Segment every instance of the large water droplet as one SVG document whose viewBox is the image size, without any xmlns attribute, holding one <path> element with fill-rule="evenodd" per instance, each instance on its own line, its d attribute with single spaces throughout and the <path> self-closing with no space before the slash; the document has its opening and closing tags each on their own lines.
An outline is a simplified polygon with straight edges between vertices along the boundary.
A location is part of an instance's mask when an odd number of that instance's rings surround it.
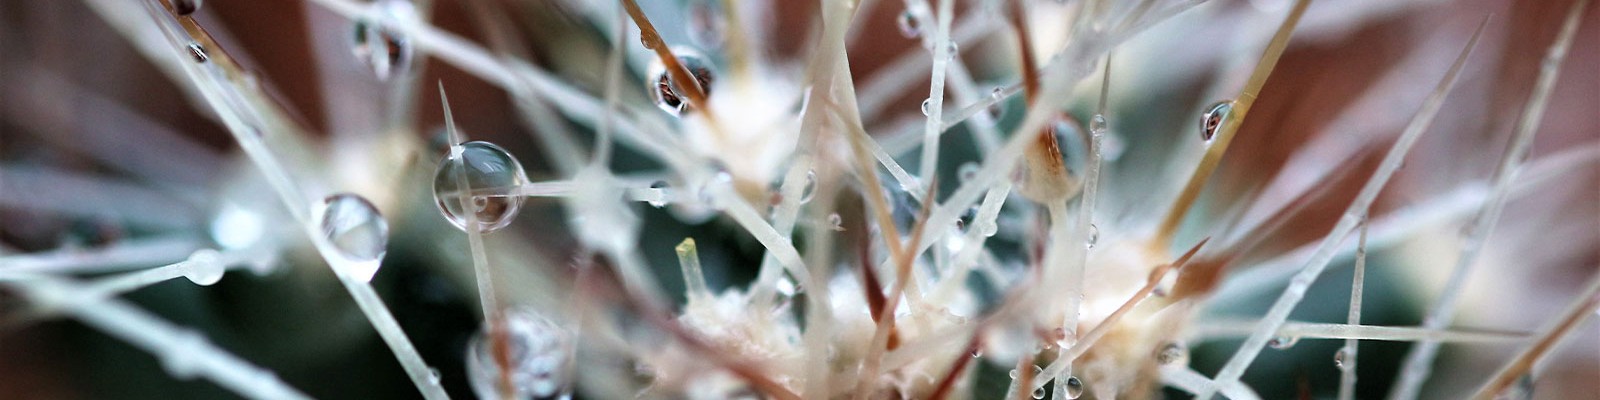
<svg viewBox="0 0 1600 400">
<path fill-rule="evenodd" d="M 409 71 L 414 56 L 414 46 L 410 39 L 398 28 L 385 21 L 389 20 L 402 21 L 415 21 L 418 17 L 415 7 L 409 0 L 380 0 L 371 4 L 367 15 L 355 19 L 353 29 L 353 53 L 357 59 L 373 72 L 378 79 L 383 81 Z"/>
<path fill-rule="evenodd" d="M 902 35 L 908 38 L 915 38 L 921 35 L 921 28 L 913 13 L 908 9 L 897 16 L 897 24 Z"/>
<path fill-rule="evenodd" d="M 1207 108 L 1202 117 L 1201 122 L 1201 139 L 1205 142 L 1209 143 L 1228 118 L 1232 110 L 1234 102 L 1231 100 L 1223 100 L 1214 103 Z"/>
<path fill-rule="evenodd" d="M 658 59 L 653 59 L 647 76 L 651 77 L 649 91 L 658 107 L 674 116 L 680 115 L 688 105 L 687 93 L 679 83 L 673 81 L 671 73 L 666 69 L 666 65 Z M 671 50 L 677 57 L 677 61 L 693 76 L 702 92 L 708 96 L 712 93 L 715 74 L 711 68 L 711 64 L 696 52 L 686 48 L 675 47 Z"/>
<path fill-rule="evenodd" d="M 461 160 L 456 160 L 448 156 L 440 162 L 433 184 L 433 190 L 436 206 L 453 225 L 463 230 L 467 229 L 467 213 L 463 211 L 459 196 L 463 194 L 457 181 L 459 175 L 464 178 L 468 194 L 475 195 L 471 202 L 478 230 L 482 232 L 491 232 L 509 225 L 519 211 L 523 201 L 523 197 L 507 193 L 527 183 L 527 177 L 519 161 L 503 148 L 488 142 L 475 141 L 462 144 Z"/>
<path fill-rule="evenodd" d="M 190 15 L 199 10 L 203 4 L 203 0 L 172 0 L 170 4 L 173 12 L 180 15 Z"/>
<path fill-rule="evenodd" d="M 721 47 L 724 41 L 727 22 L 722 10 L 720 0 L 699 0 L 689 2 L 689 33 L 690 39 L 703 48 L 711 49 Z"/>
<path fill-rule="evenodd" d="M 570 378 L 567 367 L 571 343 L 568 333 L 549 320 L 530 311 L 506 311 L 500 325 L 505 335 L 504 350 L 509 372 L 512 393 L 503 393 L 501 389 L 501 370 L 495 356 L 494 337 L 485 329 L 476 333 L 469 344 L 466 365 L 467 375 L 473 391 L 482 399 L 510 398 L 515 399 L 542 398 L 553 398 L 567 390 Z"/>
<path fill-rule="evenodd" d="M 1066 385 L 1066 391 L 1065 396 L 1069 399 L 1076 399 L 1082 396 L 1084 389 L 1083 383 L 1076 375 L 1068 378 Z"/>
<path fill-rule="evenodd" d="M 341 193 L 326 197 L 315 209 L 313 219 L 319 223 L 321 234 L 338 254 L 348 262 L 343 265 L 334 265 L 344 269 L 343 273 L 362 281 L 370 281 L 377 271 L 386 252 L 389 228 L 385 220 L 371 203 L 356 194 Z"/>
<path fill-rule="evenodd" d="M 1280 350 L 1288 349 L 1294 346 L 1298 341 L 1299 337 L 1289 336 L 1280 336 L 1272 338 L 1268 341 L 1267 346 Z"/>
<path fill-rule="evenodd" d="M 1164 365 L 1186 365 L 1188 360 L 1188 348 L 1180 342 L 1168 342 L 1162 346 L 1160 350 L 1156 353 L 1157 362 Z"/>
<path fill-rule="evenodd" d="M 201 249 L 191 254 L 186 261 L 183 271 L 184 276 L 193 283 L 202 286 L 209 286 L 219 281 L 225 273 L 225 265 L 221 262 L 219 253 L 212 249 Z"/>
</svg>

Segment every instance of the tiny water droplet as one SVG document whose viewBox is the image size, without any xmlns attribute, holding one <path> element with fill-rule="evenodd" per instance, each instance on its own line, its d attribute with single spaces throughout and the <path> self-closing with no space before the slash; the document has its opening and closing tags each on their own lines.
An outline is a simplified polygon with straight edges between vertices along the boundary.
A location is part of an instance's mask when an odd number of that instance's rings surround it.
<svg viewBox="0 0 1600 400">
<path fill-rule="evenodd" d="M 313 220 L 318 221 L 323 238 L 349 263 L 341 267 L 347 269 L 343 273 L 362 281 L 370 281 L 377 271 L 386 252 L 389 229 L 386 221 L 374 206 L 367 200 L 357 195 L 348 193 L 339 193 L 324 198 L 314 212 Z"/>
<path fill-rule="evenodd" d="M 192 58 L 197 63 L 205 63 L 209 61 L 209 56 L 203 46 L 196 42 L 192 42 L 187 45 L 187 50 Z"/>
<path fill-rule="evenodd" d="M 957 56 L 959 49 L 959 45 L 953 40 L 948 42 L 947 47 L 947 61 L 953 59 Z"/>
<path fill-rule="evenodd" d="M 353 23 L 353 53 L 358 60 L 374 73 L 380 81 L 387 81 L 390 77 L 402 74 L 409 70 L 414 56 L 414 44 L 401 30 L 384 21 L 415 21 L 418 17 L 414 5 L 408 0 L 380 0 L 371 4 L 366 16 L 356 18 Z"/>
<path fill-rule="evenodd" d="M 958 168 L 958 177 L 961 182 L 966 182 L 976 178 L 981 168 L 976 162 L 968 162 L 961 164 Z"/>
<path fill-rule="evenodd" d="M 221 261 L 219 253 L 212 249 L 201 249 L 191 254 L 186 261 L 183 273 L 186 278 L 196 285 L 209 286 L 219 281 L 225 273 L 225 267 Z"/>
<path fill-rule="evenodd" d="M 1010 369 L 1008 374 L 1011 379 L 1016 379 L 1019 377 L 1018 370 L 1014 369 Z"/>
<path fill-rule="evenodd" d="M 836 231 L 844 231 L 845 229 L 842 225 L 842 218 L 838 213 L 829 214 L 828 221 L 832 229 Z"/>
<path fill-rule="evenodd" d="M 921 28 L 913 13 L 908 9 L 897 16 L 897 23 L 901 34 L 907 38 L 915 38 L 921 35 Z"/>
<path fill-rule="evenodd" d="M 1037 377 L 1043 372 L 1043 367 L 1042 367 L 1038 365 L 1033 365 L 1032 368 L 1034 376 Z"/>
<path fill-rule="evenodd" d="M 1035 388 L 1030 396 L 1034 399 L 1043 399 L 1046 393 L 1046 389 L 1042 386 L 1041 387 Z"/>
<path fill-rule="evenodd" d="M 1269 340 L 1267 344 L 1269 347 L 1280 350 L 1288 349 L 1294 346 L 1298 341 L 1298 337 L 1288 336 L 1281 336 L 1279 337 L 1275 337 Z"/>
<path fill-rule="evenodd" d="M 1335 366 L 1342 369 L 1346 367 L 1346 361 L 1348 357 L 1348 352 L 1346 348 L 1340 348 L 1334 355 L 1333 359 Z"/>
<path fill-rule="evenodd" d="M 1096 225 L 1091 223 L 1088 228 L 1088 231 L 1086 236 L 1085 243 L 1086 248 L 1094 248 L 1097 242 L 1099 234 L 1098 229 Z"/>
<path fill-rule="evenodd" d="M 656 181 L 650 185 L 653 198 L 647 201 L 648 204 L 656 208 L 661 208 L 668 204 L 666 200 L 668 183 L 664 181 Z"/>
<path fill-rule="evenodd" d="M 727 21 L 724 16 L 720 0 L 699 0 L 690 2 L 689 15 L 690 19 L 689 33 L 690 39 L 703 48 L 720 48 L 724 43 Z"/>
<path fill-rule="evenodd" d="M 1188 360 L 1188 350 L 1186 346 L 1181 343 L 1175 342 L 1168 342 L 1158 351 L 1156 356 L 1158 363 L 1165 365 L 1186 365 Z"/>
<path fill-rule="evenodd" d="M 172 11 L 180 15 L 190 15 L 199 10 L 203 4 L 203 0 L 172 0 L 171 3 Z"/>
<path fill-rule="evenodd" d="M 686 99 L 687 93 L 678 83 L 673 81 L 671 73 L 666 69 L 666 65 L 658 59 L 652 59 L 648 76 L 652 77 L 649 91 L 658 107 L 672 115 L 677 116 L 682 114 L 688 106 Z M 701 91 L 708 96 L 712 93 L 715 76 L 710 63 L 697 52 L 687 48 L 674 47 L 672 51 L 677 57 L 677 61 L 693 76 Z"/>
<path fill-rule="evenodd" d="M 1076 399 L 1082 396 L 1084 389 L 1083 383 L 1076 375 L 1068 378 L 1066 385 L 1066 392 L 1065 394 L 1067 399 Z"/>
<path fill-rule="evenodd" d="M 457 160 L 447 155 L 439 164 L 433 184 L 433 193 L 436 205 L 447 220 L 459 229 L 467 230 L 467 213 L 461 207 L 460 196 L 476 194 L 483 197 L 473 197 L 473 214 L 480 232 L 491 232 L 508 226 L 520 210 L 523 200 L 521 196 L 495 192 L 513 190 L 527 183 L 527 177 L 519 161 L 503 148 L 488 142 L 474 141 L 462 144 L 461 160 Z M 461 193 L 458 175 L 463 176 L 467 193 Z"/>
<path fill-rule="evenodd" d="M 991 118 L 998 120 L 1004 116 L 1005 108 L 1004 103 L 1005 97 L 1003 88 L 999 87 L 994 87 L 990 95 L 992 103 L 985 109 Z"/>
<path fill-rule="evenodd" d="M 1105 134 L 1108 130 L 1108 123 L 1105 116 L 1102 114 L 1094 114 L 1091 119 L 1090 128 L 1091 134 L 1097 136 Z"/>
<path fill-rule="evenodd" d="M 932 103 L 931 98 L 927 98 L 922 101 L 920 108 L 921 111 L 924 116 L 930 116 L 932 109 Z"/>
<path fill-rule="evenodd" d="M 1202 117 L 1201 124 L 1201 139 L 1207 143 L 1211 142 L 1217 132 L 1226 121 L 1232 110 L 1234 102 L 1231 100 L 1223 100 L 1214 103 L 1207 108 Z"/>
<path fill-rule="evenodd" d="M 489 399 L 498 398 L 552 398 L 569 388 L 570 374 L 567 367 L 571 346 L 570 333 L 544 317 L 527 310 L 512 310 L 504 313 L 499 326 L 505 336 L 504 349 L 511 372 L 507 374 L 511 380 L 513 393 L 502 393 L 500 385 L 500 367 L 494 355 L 494 342 L 486 327 L 474 334 L 467 348 L 466 361 L 466 371 L 470 385 L 479 398 Z"/>
<path fill-rule="evenodd" d="M 799 204 L 808 204 L 814 197 L 817 184 L 816 174 L 814 170 L 808 170 L 804 187 L 803 188 L 802 194 L 799 200 Z"/>
</svg>

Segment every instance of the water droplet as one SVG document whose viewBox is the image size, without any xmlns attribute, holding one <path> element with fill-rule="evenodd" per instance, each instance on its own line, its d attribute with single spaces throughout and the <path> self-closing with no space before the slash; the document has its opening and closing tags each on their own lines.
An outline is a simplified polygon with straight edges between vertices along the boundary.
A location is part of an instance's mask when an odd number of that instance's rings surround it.
<svg viewBox="0 0 1600 400">
<path fill-rule="evenodd" d="M 844 231 L 845 229 L 842 225 L 842 218 L 838 213 L 829 214 L 828 221 L 832 229 L 836 231 Z"/>
<path fill-rule="evenodd" d="M 720 0 L 699 0 L 690 2 L 689 17 L 689 33 L 690 39 L 703 48 L 711 49 L 721 47 L 724 43 L 727 21 L 724 16 Z"/>
<path fill-rule="evenodd" d="M 448 156 L 440 162 L 433 184 L 435 204 L 447 219 L 459 229 L 467 229 L 467 218 L 460 201 L 461 191 L 458 176 L 465 179 L 466 193 L 480 195 L 472 200 L 478 231 L 491 232 L 509 225 L 519 211 L 524 197 L 502 193 L 518 188 L 527 182 L 527 177 L 519 161 L 503 148 L 488 142 L 474 141 L 462 144 L 461 159 L 457 160 Z"/>
<path fill-rule="evenodd" d="M 1033 374 L 1035 377 L 1039 377 L 1042 373 L 1044 368 L 1038 365 L 1034 365 L 1032 366 Z"/>
<path fill-rule="evenodd" d="M 203 4 L 203 0 L 172 0 L 171 3 L 172 11 L 180 15 L 190 15 L 197 11 Z"/>
<path fill-rule="evenodd" d="M 672 115 L 677 116 L 682 114 L 688 105 L 686 100 L 687 92 L 677 83 L 673 81 L 671 73 L 666 69 L 666 65 L 658 59 L 653 59 L 647 76 L 654 77 L 650 83 L 652 87 L 649 91 L 658 107 Z M 695 51 L 687 48 L 674 47 L 672 51 L 677 57 L 677 61 L 693 76 L 702 92 L 708 96 L 713 92 L 714 74 L 709 63 Z"/>
<path fill-rule="evenodd" d="M 1092 116 L 1090 126 L 1090 131 L 1092 135 L 1099 136 L 1105 134 L 1108 130 L 1108 123 L 1106 117 L 1102 114 L 1096 114 Z"/>
<path fill-rule="evenodd" d="M 915 38 L 921 35 L 921 28 L 919 23 L 916 19 L 914 15 L 909 9 L 898 15 L 897 22 L 901 34 L 907 38 Z"/>
<path fill-rule="evenodd" d="M 1340 348 L 1334 355 L 1334 362 L 1335 366 L 1342 369 L 1346 367 L 1345 361 L 1349 358 L 1347 348 Z"/>
<path fill-rule="evenodd" d="M 1158 351 L 1156 355 L 1158 363 L 1165 365 L 1186 365 L 1188 361 L 1188 356 L 1189 352 L 1186 346 L 1178 342 L 1168 342 Z"/>
<path fill-rule="evenodd" d="M 1042 386 L 1034 389 L 1031 395 L 1033 399 L 1043 399 L 1046 393 L 1046 389 Z"/>
<path fill-rule="evenodd" d="M 1004 116 L 1005 107 L 1004 106 L 1005 95 L 1002 87 L 994 87 L 990 95 L 991 99 L 991 104 L 985 109 L 991 118 L 998 120 Z"/>
<path fill-rule="evenodd" d="M 967 162 L 960 165 L 957 172 L 958 178 L 961 182 L 967 182 L 976 178 L 981 168 L 981 166 L 975 162 Z"/>
<path fill-rule="evenodd" d="M 1067 399 L 1076 399 L 1082 396 L 1084 389 L 1083 383 L 1076 375 L 1068 378 L 1066 385 L 1066 392 L 1065 394 Z"/>
<path fill-rule="evenodd" d="M 441 375 L 437 368 L 430 367 L 428 371 L 428 378 L 429 382 L 436 385 L 440 383 L 442 379 Z"/>
<path fill-rule="evenodd" d="M 326 197 L 315 209 L 313 219 L 318 221 L 323 238 L 348 262 L 343 273 L 362 281 L 370 281 L 377 271 L 386 252 L 389 229 L 386 221 L 372 204 L 360 196 L 347 193 L 341 193 Z"/>
<path fill-rule="evenodd" d="M 953 59 L 957 56 L 959 49 L 959 45 L 953 40 L 948 42 L 947 47 L 947 61 Z"/>
<path fill-rule="evenodd" d="M 1507 388 L 1494 399 L 1498 400 L 1525 400 L 1534 398 L 1535 380 L 1532 374 L 1524 374 L 1518 378 L 1514 384 Z"/>
<path fill-rule="evenodd" d="M 1099 234 L 1098 229 L 1096 225 L 1091 223 L 1088 228 L 1088 231 L 1086 235 L 1085 244 L 1086 248 L 1093 248 L 1097 242 Z"/>
<path fill-rule="evenodd" d="M 932 109 L 932 103 L 931 98 L 927 98 L 922 101 L 920 108 L 921 111 L 924 116 L 930 116 Z"/>
<path fill-rule="evenodd" d="M 401 30 L 385 21 L 415 21 L 418 17 L 414 5 L 406 0 L 380 0 L 371 4 L 368 15 L 355 19 L 353 27 L 353 53 L 358 60 L 374 73 L 380 81 L 387 81 L 390 77 L 399 75 L 408 71 L 414 57 L 413 43 Z"/>
<path fill-rule="evenodd" d="M 1011 379 L 1016 379 L 1019 377 L 1018 370 L 1014 369 L 1010 369 L 1008 374 Z"/>
<path fill-rule="evenodd" d="M 652 190 L 652 198 L 646 202 L 656 208 L 663 208 L 667 203 L 666 199 L 668 183 L 664 181 L 656 181 L 649 186 Z"/>
<path fill-rule="evenodd" d="M 799 200 L 799 204 L 808 204 L 814 197 L 817 184 L 816 175 L 814 169 L 807 172 L 805 184 L 801 196 Z"/>
<path fill-rule="evenodd" d="M 1280 350 L 1288 349 L 1294 346 L 1298 341 L 1299 337 L 1287 336 L 1280 336 L 1272 338 L 1268 341 L 1267 346 Z"/>
<path fill-rule="evenodd" d="M 196 63 L 205 63 L 209 61 L 209 56 L 203 46 L 196 42 L 192 42 L 187 45 L 187 51 Z"/>
<path fill-rule="evenodd" d="M 1202 117 L 1201 124 L 1201 138 L 1204 142 L 1208 143 L 1213 140 L 1214 136 L 1226 121 L 1233 107 L 1234 102 L 1231 100 L 1223 100 L 1214 103 L 1207 108 Z"/>
<path fill-rule="evenodd" d="M 529 311 L 513 310 L 504 313 L 500 325 L 504 335 L 505 357 L 510 370 L 511 393 L 501 393 L 500 366 L 496 360 L 494 341 L 487 328 L 476 333 L 470 341 L 466 358 L 466 372 L 472 388 L 479 398 L 487 399 L 504 398 L 551 398 L 568 389 L 570 375 L 567 367 L 571 346 L 570 334 L 548 319 Z"/>
<path fill-rule="evenodd" d="M 204 286 L 212 285 L 219 281 L 225 273 L 225 265 L 221 262 L 219 253 L 212 249 L 201 249 L 191 254 L 186 261 L 183 270 L 183 275 L 194 284 Z"/>
</svg>

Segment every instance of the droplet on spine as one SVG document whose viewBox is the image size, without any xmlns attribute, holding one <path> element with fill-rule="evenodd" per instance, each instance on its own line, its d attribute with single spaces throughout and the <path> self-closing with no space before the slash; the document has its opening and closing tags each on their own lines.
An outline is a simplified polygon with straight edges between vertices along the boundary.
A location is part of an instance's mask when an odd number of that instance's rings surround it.
<svg viewBox="0 0 1600 400">
<path fill-rule="evenodd" d="M 647 76 L 651 77 L 648 89 L 658 107 L 674 116 L 679 116 L 685 111 L 689 104 L 686 100 L 687 94 L 683 87 L 673 80 L 671 72 L 659 59 L 653 59 Z M 711 64 L 696 52 L 686 48 L 675 47 L 671 50 L 677 58 L 678 63 L 687 69 L 698 85 L 702 93 L 710 97 L 715 81 L 715 74 L 711 68 Z"/>
<path fill-rule="evenodd" d="M 506 227 L 518 213 L 523 202 L 523 197 L 509 193 L 527 182 L 527 177 L 519 161 L 503 148 L 488 142 L 475 141 L 462 144 L 461 160 L 447 156 L 440 162 L 433 184 L 433 193 L 436 206 L 451 224 L 462 230 L 468 229 L 468 215 L 475 219 L 477 229 L 481 232 L 491 232 Z M 470 202 L 474 210 L 469 212 L 462 209 L 461 200 L 462 195 L 474 196 Z M 457 182 L 458 176 L 465 179 L 464 185 Z M 462 193 L 460 186 L 465 186 L 467 193 Z M 497 191 L 505 193 L 484 193 Z"/>
<path fill-rule="evenodd" d="M 315 207 L 313 218 L 318 222 L 323 239 L 347 262 L 333 266 L 341 269 L 343 274 L 364 282 L 370 281 L 377 271 L 386 252 L 389 229 L 386 221 L 375 207 L 366 199 L 354 194 L 342 193 L 326 197 Z"/>
<path fill-rule="evenodd" d="M 1234 104 L 1233 100 L 1223 100 L 1211 104 L 1202 115 L 1201 124 L 1201 140 L 1207 143 L 1212 141 L 1217 133 L 1227 121 L 1227 119 L 1230 115 Z"/>
</svg>

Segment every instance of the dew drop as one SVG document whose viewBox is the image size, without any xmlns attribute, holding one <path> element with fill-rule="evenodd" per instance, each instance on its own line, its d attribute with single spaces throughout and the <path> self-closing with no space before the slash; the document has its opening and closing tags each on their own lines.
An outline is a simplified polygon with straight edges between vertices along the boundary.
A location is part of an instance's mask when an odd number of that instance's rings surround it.
<svg viewBox="0 0 1600 400">
<path fill-rule="evenodd" d="M 1076 399 L 1082 396 L 1084 389 L 1083 383 L 1076 375 L 1068 378 L 1066 385 L 1066 392 L 1065 394 L 1067 399 Z"/>
<path fill-rule="evenodd" d="M 1202 117 L 1201 124 L 1201 138 L 1204 142 L 1208 143 L 1213 140 L 1215 135 L 1225 122 L 1232 110 L 1234 102 L 1231 100 L 1223 100 L 1214 103 L 1207 108 Z"/>
<path fill-rule="evenodd" d="M 647 76 L 654 77 L 650 83 L 650 92 L 654 101 L 658 107 L 670 114 L 676 116 L 681 115 L 689 105 L 686 98 L 687 94 L 673 79 L 665 64 L 658 59 L 653 59 Z M 708 96 L 712 93 L 715 76 L 710 63 L 696 51 L 687 48 L 673 47 L 672 52 L 677 56 L 677 60 L 694 77 L 702 92 Z"/>
<path fill-rule="evenodd" d="M 813 170 L 807 172 L 806 180 L 802 192 L 802 194 L 799 200 L 799 204 L 807 204 L 814 198 L 817 181 L 815 171 Z"/>
<path fill-rule="evenodd" d="M 212 249 L 201 249 L 191 254 L 186 261 L 183 271 L 183 275 L 194 284 L 204 286 L 209 286 L 219 281 L 225 273 L 225 265 L 221 262 L 219 253 Z"/>
<path fill-rule="evenodd" d="M 209 61 L 209 56 L 203 46 L 198 43 L 192 42 L 187 45 L 187 50 L 192 59 L 197 63 L 205 63 Z"/>
<path fill-rule="evenodd" d="M 1019 377 L 1018 370 L 1014 369 L 1010 369 L 1008 374 L 1011 379 L 1016 379 Z"/>
<path fill-rule="evenodd" d="M 203 0 L 172 0 L 170 4 L 172 8 L 172 11 L 179 15 L 190 15 L 199 10 L 203 4 Z"/>
<path fill-rule="evenodd" d="M 650 189 L 652 189 L 651 198 L 646 202 L 650 205 L 656 208 L 661 208 L 667 205 L 666 199 L 668 191 L 667 189 L 668 183 L 664 181 L 656 181 L 650 185 Z"/>
<path fill-rule="evenodd" d="M 689 33 L 690 39 L 703 48 L 720 48 L 724 42 L 727 23 L 718 0 L 699 0 L 690 2 L 689 17 Z"/>
<path fill-rule="evenodd" d="M 1091 223 L 1088 228 L 1087 237 L 1086 235 L 1085 244 L 1086 248 L 1094 248 L 1097 242 L 1099 234 L 1098 229 L 1096 225 Z"/>
<path fill-rule="evenodd" d="M 1003 117 L 1005 109 L 1004 104 L 1005 96 L 1003 88 L 999 87 L 994 87 L 990 95 L 991 99 L 991 104 L 985 109 L 991 118 L 997 120 Z"/>
<path fill-rule="evenodd" d="M 921 35 L 921 28 L 913 13 L 908 9 L 897 16 L 897 23 L 901 34 L 907 38 L 915 38 Z"/>
<path fill-rule="evenodd" d="M 959 49 L 959 45 L 953 40 L 948 42 L 947 47 L 947 61 L 953 59 L 957 56 Z"/>
<path fill-rule="evenodd" d="M 485 197 L 475 197 L 472 202 L 478 231 L 491 232 L 508 226 L 519 211 L 524 197 L 503 194 L 527 183 L 527 177 L 519 161 L 503 148 L 489 142 L 475 141 L 462 144 L 461 160 L 457 160 L 448 156 L 440 162 L 433 184 L 433 192 L 436 205 L 449 222 L 460 229 L 467 230 L 468 220 L 460 201 L 461 192 L 458 177 L 464 178 L 467 193 L 477 193 Z M 483 194 L 486 190 L 491 194 Z"/>
<path fill-rule="evenodd" d="M 1272 338 L 1268 341 L 1267 346 L 1280 350 L 1288 349 L 1294 346 L 1298 341 L 1298 337 L 1288 336 L 1280 336 Z"/>
<path fill-rule="evenodd" d="M 1348 357 L 1348 352 L 1346 348 L 1340 348 L 1334 355 L 1333 361 L 1336 367 L 1343 369 L 1346 367 L 1346 361 Z"/>
<path fill-rule="evenodd" d="M 920 110 L 924 116 L 931 116 L 932 106 L 931 98 L 927 98 L 922 101 Z"/>
<path fill-rule="evenodd" d="M 1168 342 L 1162 346 L 1160 350 L 1156 353 L 1157 362 L 1164 365 L 1186 365 L 1188 361 L 1188 350 L 1186 346 L 1178 342 Z"/>
<path fill-rule="evenodd" d="M 418 18 L 414 5 L 406 0 L 380 0 L 371 4 L 368 15 L 355 19 L 353 29 L 353 53 L 358 60 L 374 73 L 380 81 L 387 81 L 390 77 L 402 74 L 409 70 L 414 56 L 414 46 L 410 39 L 396 27 L 384 22 L 388 20 L 412 21 Z"/>
<path fill-rule="evenodd" d="M 961 182 L 967 182 L 976 178 L 981 168 L 976 162 L 967 162 L 960 165 L 957 172 Z"/>
<path fill-rule="evenodd" d="M 715 210 L 720 210 L 724 207 L 717 199 L 717 191 L 726 190 L 730 188 L 733 182 L 732 175 L 719 166 L 717 172 L 705 183 L 701 187 L 698 194 L 701 203 Z"/>
<path fill-rule="evenodd" d="M 844 231 L 845 229 L 842 225 L 842 218 L 838 213 L 829 214 L 828 221 L 832 229 L 836 231 Z"/>
<path fill-rule="evenodd" d="M 551 321 L 530 311 L 516 310 L 505 312 L 500 324 L 505 336 L 504 344 L 512 393 L 502 393 L 500 385 L 501 371 L 494 355 L 493 337 L 485 329 L 475 333 L 469 344 L 466 357 L 466 372 L 472 388 L 479 398 L 487 399 L 510 398 L 522 399 L 531 398 L 553 398 L 568 389 L 570 375 L 567 369 L 571 345 L 570 334 Z"/>
<path fill-rule="evenodd" d="M 1043 399 L 1046 393 L 1046 389 L 1042 386 L 1041 387 L 1035 388 L 1030 396 L 1034 399 Z"/>
<path fill-rule="evenodd" d="M 1090 126 L 1090 131 L 1092 135 L 1099 136 L 1104 135 L 1108 130 L 1108 122 L 1103 114 L 1096 114 L 1092 116 Z"/>
<path fill-rule="evenodd" d="M 386 252 L 389 229 L 386 221 L 371 203 L 358 195 L 346 193 L 340 193 L 326 197 L 315 209 L 313 218 L 319 223 L 321 234 L 338 254 L 348 262 L 341 266 L 344 274 L 362 281 L 370 281 L 377 271 Z"/>
</svg>

